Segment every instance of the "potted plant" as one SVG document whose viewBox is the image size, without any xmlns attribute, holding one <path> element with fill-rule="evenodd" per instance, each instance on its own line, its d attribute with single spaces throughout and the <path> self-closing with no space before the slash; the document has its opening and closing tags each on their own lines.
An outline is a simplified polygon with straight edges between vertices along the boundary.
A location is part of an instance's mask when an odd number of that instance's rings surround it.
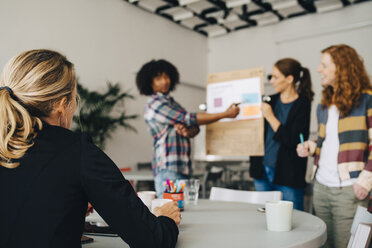
<svg viewBox="0 0 372 248">
<path fill-rule="evenodd" d="M 122 92 L 119 83 L 114 84 L 110 82 L 107 82 L 107 87 L 104 92 L 91 91 L 84 87 L 79 82 L 77 85 L 77 90 L 80 99 L 78 105 L 79 113 L 72 118 L 75 124 L 73 128 L 74 131 L 80 131 L 88 133 L 91 137 L 94 143 L 102 149 L 104 149 L 107 140 L 112 137 L 112 135 L 117 128 L 120 127 L 136 132 L 136 130 L 129 122 L 129 121 L 137 118 L 137 115 L 130 115 L 126 113 L 124 106 L 125 100 L 135 98 L 127 92 Z"/>
</svg>

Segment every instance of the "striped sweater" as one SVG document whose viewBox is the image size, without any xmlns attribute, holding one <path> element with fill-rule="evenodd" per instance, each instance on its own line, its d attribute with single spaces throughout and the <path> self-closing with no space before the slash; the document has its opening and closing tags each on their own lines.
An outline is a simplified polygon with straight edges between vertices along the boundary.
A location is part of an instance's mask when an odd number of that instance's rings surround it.
<svg viewBox="0 0 372 248">
<path fill-rule="evenodd" d="M 338 155 L 338 172 L 341 181 L 347 180 L 351 178 L 357 178 L 356 182 L 369 191 L 371 190 L 372 186 L 372 112 L 372 91 L 363 91 L 359 103 L 351 111 L 347 116 L 339 117 L 338 126 L 339 139 L 340 145 Z M 326 125 L 328 117 L 328 107 L 323 107 L 319 104 L 317 109 L 318 127 L 318 137 L 315 149 L 315 162 L 314 175 L 318 165 L 323 142 L 326 136 Z"/>
</svg>

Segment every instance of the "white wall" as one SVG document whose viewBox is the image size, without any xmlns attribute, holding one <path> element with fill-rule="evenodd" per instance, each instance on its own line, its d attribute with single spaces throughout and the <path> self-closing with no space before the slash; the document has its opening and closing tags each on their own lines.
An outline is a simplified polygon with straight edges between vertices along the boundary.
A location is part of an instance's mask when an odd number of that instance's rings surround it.
<svg viewBox="0 0 372 248">
<path fill-rule="evenodd" d="M 137 99 L 127 103 L 127 112 L 140 115 L 139 119 L 131 123 L 138 129 L 138 134 L 119 129 L 107 145 L 107 153 L 120 167 L 133 166 L 138 162 L 150 161 L 152 141 L 142 117 L 146 97 L 139 96 L 134 84 L 135 74 L 142 64 L 153 58 L 166 58 L 179 68 L 182 82 L 188 83 L 179 85 L 173 96 L 188 110 L 197 111 L 198 104 L 205 101 L 205 91 L 199 87 L 204 87 L 207 73 L 219 72 L 261 66 L 269 73 L 274 62 L 281 57 L 290 56 L 297 58 L 312 71 L 313 82 L 317 96 L 314 102 L 318 102 L 320 93 L 320 80 L 315 71 L 320 57 L 320 50 L 329 45 L 343 42 L 352 45 L 364 57 L 368 71 L 372 74 L 372 14 L 372 2 L 363 3 L 331 13 L 308 15 L 287 20 L 275 25 L 245 29 L 222 37 L 208 40 L 202 36 L 120 0 L 0 0 L 0 69 L 13 56 L 24 50 L 38 48 L 48 48 L 58 50 L 64 54 L 74 63 L 81 82 L 92 89 L 102 88 L 107 80 L 114 82 L 120 82 L 124 89 L 130 89 Z M 315 117 L 313 116 L 312 130 L 315 129 Z"/>
<path fill-rule="evenodd" d="M 330 45 L 342 43 L 350 45 L 356 49 L 360 55 L 364 58 L 366 67 L 370 75 L 372 74 L 372 2 L 365 2 L 348 7 L 337 11 L 321 14 L 311 14 L 286 20 L 277 24 L 264 27 L 256 27 L 238 31 L 229 35 L 209 40 L 208 69 L 209 73 L 218 72 L 263 66 L 268 75 L 271 71 L 272 65 L 279 59 L 285 57 L 292 57 L 297 59 L 306 67 L 310 69 L 313 82 L 313 89 L 316 95 L 314 102 L 313 101 L 311 130 L 316 131 L 315 105 L 320 101 L 321 91 L 320 78 L 316 71 L 320 58 L 320 51 Z M 266 93 L 273 93 L 272 87 L 266 84 L 265 89 Z"/>
<path fill-rule="evenodd" d="M 204 86 L 207 69 L 207 39 L 201 35 L 183 28 L 165 19 L 147 12 L 120 0 L 0 0 L 0 69 L 13 56 L 26 49 L 45 48 L 57 50 L 66 55 L 75 65 L 80 82 L 92 89 L 98 89 L 104 87 L 106 81 L 120 82 L 124 89 L 130 89 L 137 99 L 127 103 L 127 113 L 132 114 L 139 114 L 139 119 L 131 123 L 137 128 L 138 134 L 123 130 L 119 130 L 110 141 L 106 149 L 110 157 L 116 162 L 119 167 L 133 166 L 140 161 L 151 161 L 152 140 L 148 132 L 142 116 L 146 98 L 138 95 L 134 82 L 135 74 L 142 64 L 152 59 L 166 58 L 177 66 L 181 75 L 181 81 L 193 85 Z M 180 84 L 177 89 L 175 95 L 181 104 L 190 111 L 196 111 L 199 103 L 204 102 L 205 94 L 204 90 L 199 88 Z"/>
</svg>

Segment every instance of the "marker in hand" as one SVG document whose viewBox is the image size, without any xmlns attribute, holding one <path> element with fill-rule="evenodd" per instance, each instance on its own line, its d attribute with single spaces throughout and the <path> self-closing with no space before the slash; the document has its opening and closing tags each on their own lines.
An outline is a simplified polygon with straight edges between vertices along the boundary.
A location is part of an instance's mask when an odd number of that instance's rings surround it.
<svg viewBox="0 0 372 248">
<path fill-rule="evenodd" d="M 302 133 L 299 134 L 299 135 L 302 146 L 304 146 L 304 138 Z"/>
</svg>

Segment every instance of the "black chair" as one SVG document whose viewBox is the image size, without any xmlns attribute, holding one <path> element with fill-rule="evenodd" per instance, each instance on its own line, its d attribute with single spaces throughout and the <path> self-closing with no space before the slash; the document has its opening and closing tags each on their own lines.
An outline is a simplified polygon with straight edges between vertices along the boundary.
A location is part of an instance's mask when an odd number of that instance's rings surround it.
<svg viewBox="0 0 372 248">
<path fill-rule="evenodd" d="M 137 164 L 137 169 L 140 170 L 152 170 L 152 166 L 151 162 L 140 162 L 138 163 Z"/>
<path fill-rule="evenodd" d="M 138 191 L 155 191 L 154 181 L 138 181 L 136 185 L 137 192 Z M 137 170 L 140 171 L 147 170 L 151 171 L 152 170 L 152 166 L 151 162 L 140 162 L 138 163 L 137 164 Z"/>
<path fill-rule="evenodd" d="M 206 168 L 206 170 L 203 177 L 201 185 L 202 189 L 202 198 L 207 198 L 207 190 L 210 190 L 211 187 L 214 186 L 222 187 L 223 185 L 222 178 L 224 170 L 224 168 L 211 165 L 207 165 Z"/>
</svg>

